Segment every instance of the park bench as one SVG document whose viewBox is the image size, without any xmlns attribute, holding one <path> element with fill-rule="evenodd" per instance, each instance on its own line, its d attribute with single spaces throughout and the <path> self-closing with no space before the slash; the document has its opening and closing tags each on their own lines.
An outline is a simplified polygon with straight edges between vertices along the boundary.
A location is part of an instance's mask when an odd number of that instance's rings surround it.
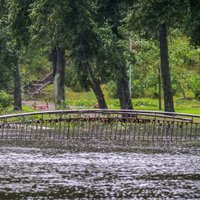
<svg viewBox="0 0 200 200">
<path fill-rule="evenodd" d="M 38 110 L 45 110 L 49 109 L 48 102 L 46 102 L 46 105 L 37 105 L 35 101 L 33 105 L 32 104 L 33 109 Z"/>
</svg>

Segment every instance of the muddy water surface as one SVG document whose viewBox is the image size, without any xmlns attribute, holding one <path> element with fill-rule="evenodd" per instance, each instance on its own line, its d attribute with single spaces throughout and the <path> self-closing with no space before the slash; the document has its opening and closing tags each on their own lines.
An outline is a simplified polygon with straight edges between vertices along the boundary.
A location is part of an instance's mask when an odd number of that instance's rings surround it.
<svg viewBox="0 0 200 200">
<path fill-rule="evenodd" d="M 53 149 L 44 150 L 33 148 L 10 148 L 0 147 L 0 199 L 92 199 L 182 199 L 200 199 L 200 156 L 187 153 L 111 153 L 70 153 L 54 151 Z"/>
</svg>

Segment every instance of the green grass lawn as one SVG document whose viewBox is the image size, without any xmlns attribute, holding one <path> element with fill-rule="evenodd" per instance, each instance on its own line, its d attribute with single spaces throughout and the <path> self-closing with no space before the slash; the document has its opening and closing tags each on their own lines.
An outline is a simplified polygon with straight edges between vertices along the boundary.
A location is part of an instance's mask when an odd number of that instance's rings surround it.
<svg viewBox="0 0 200 200">
<path fill-rule="evenodd" d="M 69 99 L 66 101 L 67 105 L 71 106 L 72 105 L 82 107 L 80 106 L 91 108 L 97 103 L 95 96 L 92 91 L 86 92 L 77 93 L 69 89 L 67 91 L 66 99 Z M 183 113 L 200 114 L 200 101 L 194 100 L 179 100 L 182 98 L 178 97 L 174 97 L 175 111 L 178 112 Z M 148 98 L 138 98 L 136 99 L 132 98 L 132 102 L 135 110 L 159 110 L 158 105 L 158 99 Z M 107 104 L 110 110 L 111 109 L 119 109 L 120 105 L 118 99 L 116 99 L 110 98 L 106 90 L 104 92 Z M 164 106 L 165 105 L 162 105 L 162 110 Z M 162 100 L 162 104 L 164 103 Z"/>
<path fill-rule="evenodd" d="M 75 106 L 79 109 L 86 108 L 92 109 L 97 102 L 96 98 L 93 92 L 92 91 L 82 92 L 75 92 L 69 88 L 66 88 L 66 103 L 67 107 L 74 106 Z M 200 101 L 194 100 L 195 99 L 185 100 L 180 99 L 183 97 L 174 97 L 175 111 L 181 113 L 199 114 L 200 116 Z M 158 107 L 158 99 L 148 98 L 140 98 L 134 99 L 133 97 L 132 102 L 135 110 L 159 110 Z M 114 99 L 109 97 L 108 90 L 107 92 L 106 86 L 103 85 L 102 87 L 109 110 L 110 109 L 119 109 L 120 105 L 118 99 Z M 41 100 L 48 100 L 49 102 L 53 101 L 54 98 L 53 93 L 53 85 L 49 85 L 42 91 L 44 91 L 44 95 Z M 162 109 L 164 108 L 163 104 L 164 102 L 162 100 Z"/>
</svg>

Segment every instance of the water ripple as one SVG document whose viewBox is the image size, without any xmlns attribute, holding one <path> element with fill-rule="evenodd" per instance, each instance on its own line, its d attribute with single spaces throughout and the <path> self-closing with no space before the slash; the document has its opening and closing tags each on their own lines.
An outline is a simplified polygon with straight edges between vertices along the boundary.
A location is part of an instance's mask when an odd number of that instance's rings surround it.
<svg viewBox="0 0 200 200">
<path fill-rule="evenodd" d="M 0 197 L 3 199 L 74 199 L 78 198 L 87 199 L 96 199 L 101 198 L 114 199 L 118 198 L 125 199 L 171 199 L 189 199 L 200 198 L 200 160 L 198 155 L 184 154 L 178 153 L 174 154 L 164 153 L 161 154 L 129 153 L 54 153 L 38 149 L 30 148 L 0 148 Z"/>
</svg>

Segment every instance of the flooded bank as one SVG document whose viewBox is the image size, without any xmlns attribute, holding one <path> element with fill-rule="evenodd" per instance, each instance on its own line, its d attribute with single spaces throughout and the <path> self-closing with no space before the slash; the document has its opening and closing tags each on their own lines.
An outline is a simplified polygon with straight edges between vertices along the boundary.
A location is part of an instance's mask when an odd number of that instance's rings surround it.
<svg viewBox="0 0 200 200">
<path fill-rule="evenodd" d="M 0 147 L 0 195 L 1 199 L 78 199 L 97 199 L 101 198 L 108 199 L 183 199 L 200 199 L 200 156 L 187 153 L 147 153 L 139 152 L 125 153 L 120 152 L 110 153 L 91 152 L 83 153 L 79 152 L 75 153 L 63 152 L 56 151 L 53 149 L 25 148 L 13 147 Z"/>
</svg>

